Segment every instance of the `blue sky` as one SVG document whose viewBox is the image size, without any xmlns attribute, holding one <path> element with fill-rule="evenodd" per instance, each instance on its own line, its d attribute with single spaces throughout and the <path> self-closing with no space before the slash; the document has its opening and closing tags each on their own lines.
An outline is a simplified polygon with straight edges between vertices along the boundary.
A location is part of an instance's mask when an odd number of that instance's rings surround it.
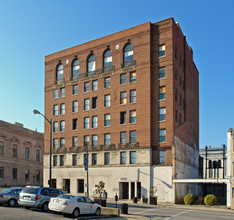
<svg viewBox="0 0 234 220">
<path fill-rule="evenodd" d="M 213 0 L 200 1 L 170 0 L 159 1 L 155 0 L 120 0 L 116 1 L 104 0 L 91 0 L 87 1 L 75 0 L 0 0 L 0 84 L 0 120 L 23 123 L 25 127 L 43 132 L 44 128 L 43 118 L 31 112 L 35 108 L 44 113 L 44 57 L 49 54 L 89 41 L 147 22 L 156 22 L 171 17 L 178 21 L 184 34 L 186 34 L 188 43 L 192 48 L 194 53 L 194 60 L 200 73 L 200 147 L 209 146 L 218 147 L 226 143 L 226 134 L 228 129 L 234 126 L 234 15 L 234 1 L 230 0 L 217 1 Z"/>
</svg>

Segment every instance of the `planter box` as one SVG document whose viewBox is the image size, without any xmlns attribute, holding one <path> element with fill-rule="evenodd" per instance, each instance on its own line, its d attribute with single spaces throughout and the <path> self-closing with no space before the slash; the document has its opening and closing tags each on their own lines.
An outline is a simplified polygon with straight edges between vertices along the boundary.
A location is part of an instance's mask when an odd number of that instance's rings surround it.
<svg viewBox="0 0 234 220">
<path fill-rule="evenodd" d="M 148 198 L 142 198 L 143 203 L 148 203 Z"/>
<path fill-rule="evenodd" d="M 102 207 L 106 207 L 106 199 L 101 199 L 101 200 L 98 198 L 94 198 L 94 202 L 101 205 Z"/>
<path fill-rule="evenodd" d="M 157 205 L 157 197 L 150 197 L 150 204 L 153 205 Z"/>
</svg>

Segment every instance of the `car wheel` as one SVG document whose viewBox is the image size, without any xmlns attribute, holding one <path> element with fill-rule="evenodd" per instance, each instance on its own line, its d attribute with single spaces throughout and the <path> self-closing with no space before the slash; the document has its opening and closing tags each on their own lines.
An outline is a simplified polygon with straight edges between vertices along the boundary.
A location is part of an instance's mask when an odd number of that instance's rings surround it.
<svg viewBox="0 0 234 220">
<path fill-rule="evenodd" d="M 97 208 L 95 214 L 97 216 L 99 216 L 101 213 L 101 209 L 99 208 Z"/>
<path fill-rule="evenodd" d="M 72 214 L 74 218 L 77 218 L 79 215 L 79 209 L 77 208 L 75 208 Z"/>
<path fill-rule="evenodd" d="M 48 203 L 44 203 L 42 206 L 41 210 L 45 212 L 47 212 L 49 210 L 48 205 Z"/>
<path fill-rule="evenodd" d="M 10 199 L 8 202 L 8 206 L 10 207 L 14 207 L 16 204 L 17 203 L 15 199 Z"/>
</svg>

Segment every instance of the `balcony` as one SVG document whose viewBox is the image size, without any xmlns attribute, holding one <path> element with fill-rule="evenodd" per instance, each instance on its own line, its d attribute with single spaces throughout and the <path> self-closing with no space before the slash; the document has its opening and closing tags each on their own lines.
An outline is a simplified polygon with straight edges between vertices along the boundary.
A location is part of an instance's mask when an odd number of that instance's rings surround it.
<svg viewBox="0 0 234 220">
<path fill-rule="evenodd" d="M 54 81 L 54 85 L 64 84 L 65 80 L 64 78 L 60 79 Z"/>
<path fill-rule="evenodd" d="M 115 148 L 115 144 L 111 144 L 109 145 L 102 145 L 92 146 L 88 146 L 88 150 L 89 152 L 92 151 L 90 152 L 94 151 L 109 150 L 114 150 Z M 69 148 L 69 152 L 73 153 L 86 152 L 86 147 L 84 146 L 81 146 L 77 147 L 71 147 Z"/>
<path fill-rule="evenodd" d="M 132 60 L 134 61 L 125 62 L 121 64 L 121 69 L 125 69 L 134 68 L 136 65 L 136 60 Z"/>
<path fill-rule="evenodd" d="M 135 143 L 127 143 L 123 144 L 119 143 L 118 147 L 120 148 L 118 149 L 126 149 L 139 148 L 139 143 L 137 142 Z"/>
<path fill-rule="evenodd" d="M 67 148 L 63 147 L 64 148 L 56 148 L 52 149 L 52 153 L 66 153 L 67 152 Z"/>
</svg>

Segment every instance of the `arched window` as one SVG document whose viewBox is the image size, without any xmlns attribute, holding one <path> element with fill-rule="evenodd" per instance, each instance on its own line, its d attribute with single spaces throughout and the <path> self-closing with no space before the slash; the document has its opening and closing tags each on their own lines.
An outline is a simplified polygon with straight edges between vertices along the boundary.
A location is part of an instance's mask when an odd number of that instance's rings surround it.
<svg viewBox="0 0 234 220">
<path fill-rule="evenodd" d="M 92 72 L 95 71 L 95 56 L 94 55 L 90 55 L 90 56 L 88 60 L 88 72 Z"/>
<path fill-rule="evenodd" d="M 61 63 L 57 68 L 57 73 L 56 80 L 62 80 L 63 78 L 63 66 Z"/>
<path fill-rule="evenodd" d="M 73 72 L 72 73 L 73 77 L 76 76 L 78 76 L 80 72 L 79 73 L 80 68 L 80 64 L 78 59 L 76 59 L 73 63 Z"/>
<path fill-rule="evenodd" d="M 112 54 L 111 50 L 107 50 L 104 54 L 104 68 L 109 67 L 113 66 L 112 65 Z"/>
<path fill-rule="evenodd" d="M 127 44 L 124 49 L 124 63 L 130 62 L 133 61 L 133 46 L 131 44 Z"/>
</svg>

